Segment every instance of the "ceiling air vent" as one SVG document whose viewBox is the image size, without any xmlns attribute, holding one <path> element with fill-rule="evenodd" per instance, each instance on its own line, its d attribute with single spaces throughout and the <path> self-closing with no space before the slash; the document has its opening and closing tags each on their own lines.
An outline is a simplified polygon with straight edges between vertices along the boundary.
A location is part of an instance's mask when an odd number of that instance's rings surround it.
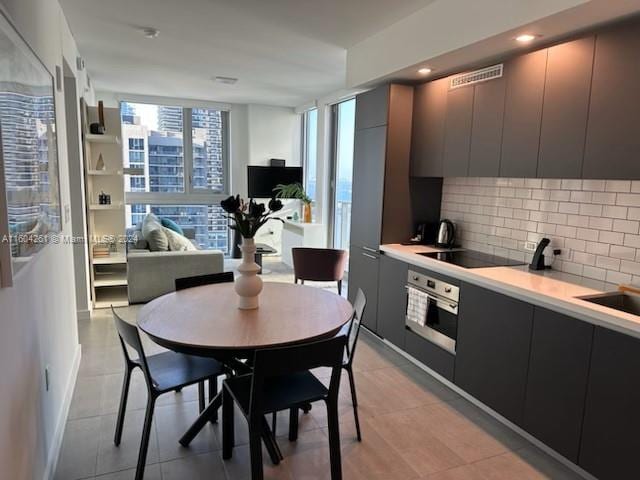
<svg viewBox="0 0 640 480">
<path fill-rule="evenodd" d="M 503 63 L 478 70 L 457 75 L 451 77 L 450 82 L 450 89 L 454 89 L 502 77 L 503 73 Z"/>
</svg>

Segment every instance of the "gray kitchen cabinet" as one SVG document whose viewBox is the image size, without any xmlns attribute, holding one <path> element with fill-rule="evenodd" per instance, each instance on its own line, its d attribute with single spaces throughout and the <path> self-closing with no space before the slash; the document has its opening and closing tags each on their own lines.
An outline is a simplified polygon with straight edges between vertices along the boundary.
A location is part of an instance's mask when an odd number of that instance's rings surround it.
<svg viewBox="0 0 640 480">
<path fill-rule="evenodd" d="M 601 480 L 611 480 L 640 478 L 640 464 L 637 457 L 640 450 L 640 408 L 640 347 L 640 340 L 636 338 L 596 326 L 594 335 L 588 383 L 581 445 L 578 464 L 587 471 Z"/>
<path fill-rule="evenodd" d="M 577 464 L 579 450 L 590 357 L 594 325 L 535 306 L 524 414 L 524 425 L 525 430 L 573 462 Z"/>
<path fill-rule="evenodd" d="M 443 177 L 463 177 L 468 175 L 469 169 L 469 160 L 474 92 L 473 86 L 469 87 L 461 87 L 448 91 L 447 98 L 443 155 Z"/>
<path fill-rule="evenodd" d="M 591 85 L 595 37 L 592 36 L 557 45 L 548 49 L 548 53 L 539 152 L 537 176 L 543 178 L 581 178 Z"/>
<path fill-rule="evenodd" d="M 454 381 L 454 374 L 455 356 L 449 352 L 422 337 L 409 329 L 405 329 L 405 351 L 413 357 L 449 381 Z"/>
<path fill-rule="evenodd" d="M 420 85 L 415 88 L 413 107 L 413 123 L 411 139 L 411 175 L 418 177 L 443 177 L 443 155 L 445 124 L 447 105 L 447 95 L 449 83 L 449 78 L 443 78 Z"/>
<path fill-rule="evenodd" d="M 635 22 L 603 31 L 597 34 L 593 69 L 593 74 L 583 169 L 582 174 L 583 178 L 634 179 L 640 178 L 640 162 L 637 155 L 640 150 L 640 63 L 637 58 L 640 47 L 640 22 Z"/>
<path fill-rule="evenodd" d="M 506 83 L 505 78 L 503 77 L 476 84 L 473 102 L 473 115 L 471 133 L 469 160 L 469 177 L 497 177 L 500 173 L 500 162 Z"/>
<path fill-rule="evenodd" d="M 537 173 L 538 154 L 547 56 L 547 48 L 510 59 L 504 66 L 504 73 L 506 80 L 506 92 L 500 168 L 500 176 L 534 178 Z"/>
<path fill-rule="evenodd" d="M 518 425 L 522 425 L 533 318 L 533 306 L 498 293 L 469 284 L 463 283 L 461 288 L 459 310 L 454 382 L 461 388 L 506 418 Z"/>
<path fill-rule="evenodd" d="M 354 140 L 354 152 L 351 218 L 351 244 L 372 249 L 378 250 L 381 238 L 385 163 L 386 156 L 387 126 L 356 130 Z"/>
<path fill-rule="evenodd" d="M 362 324 L 372 331 L 377 332 L 378 326 L 377 318 L 378 298 L 379 255 L 355 245 L 351 245 L 350 251 L 349 262 L 348 299 L 353 303 L 355 299 L 358 289 L 362 289 L 366 297 L 366 307 L 363 315 Z"/>
<path fill-rule="evenodd" d="M 356 98 L 355 129 L 358 130 L 386 125 L 388 120 L 388 114 L 390 85 L 383 85 L 385 86 L 370 90 L 359 95 Z"/>
<path fill-rule="evenodd" d="M 381 255 L 379 261 L 379 277 L 377 323 L 377 333 L 382 337 L 400 348 L 404 348 L 405 340 L 405 320 L 407 297 L 406 285 L 408 272 L 408 264 L 385 255 Z"/>
</svg>

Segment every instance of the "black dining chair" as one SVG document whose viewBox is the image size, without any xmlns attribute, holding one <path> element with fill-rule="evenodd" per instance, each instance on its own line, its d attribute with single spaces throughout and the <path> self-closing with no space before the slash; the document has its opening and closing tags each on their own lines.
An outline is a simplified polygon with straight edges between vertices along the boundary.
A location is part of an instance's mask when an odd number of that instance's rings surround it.
<svg viewBox="0 0 640 480">
<path fill-rule="evenodd" d="M 175 279 L 175 290 L 179 291 L 190 288 L 206 285 L 224 283 L 229 283 L 234 281 L 234 272 L 223 272 L 219 273 L 209 274 L 179 278 Z M 198 385 L 198 389 L 199 409 L 201 413 L 204 410 L 205 406 L 204 382 L 200 382 Z M 208 396 L 210 402 L 218 392 L 217 378 L 216 381 L 209 381 L 208 386 Z M 217 413 L 215 413 L 212 418 L 212 422 L 217 422 Z"/>
<path fill-rule="evenodd" d="M 208 358 L 186 355 L 169 351 L 149 356 L 145 355 L 141 339 L 137 327 L 128 323 L 119 317 L 112 306 L 113 315 L 125 359 L 125 372 L 114 440 L 116 446 L 120 445 L 132 370 L 138 367 L 142 370 L 147 387 L 148 393 L 147 403 L 135 477 L 138 480 L 143 478 L 155 404 L 158 397 L 163 394 L 187 386 L 207 380 L 214 383 L 218 377 L 224 373 L 223 366 L 216 360 Z M 138 354 L 137 358 L 132 359 L 127 348 L 127 344 Z"/>
<path fill-rule="evenodd" d="M 332 480 L 342 479 L 338 413 L 338 395 L 343 357 L 346 340 L 346 336 L 337 336 L 329 339 L 296 346 L 259 350 L 255 352 L 253 373 L 227 379 L 223 383 L 223 410 L 222 414 L 223 446 L 223 459 L 231 459 L 234 442 L 234 400 L 238 405 L 240 410 L 248 421 L 251 468 L 251 480 L 263 480 L 262 450 L 261 439 L 267 434 L 268 424 L 263 416 L 269 413 L 291 409 L 291 417 L 289 437 L 292 441 L 297 438 L 298 422 L 298 410 L 302 405 L 322 400 L 326 403 L 327 412 L 331 473 Z M 309 370 L 320 367 L 331 367 L 331 377 L 328 389 Z"/>
<path fill-rule="evenodd" d="M 358 412 L 358 407 L 353 367 L 353 363 L 357 342 L 359 335 L 361 322 L 364 310 L 366 306 L 366 297 L 362 290 L 358 289 L 354 304 L 354 312 L 350 322 L 345 325 L 337 336 L 346 336 L 347 338 L 343 360 L 342 369 L 346 370 L 349 380 L 357 437 L 357 441 L 362 441 Z M 276 435 L 276 421 L 274 412 L 272 422 L 272 430 Z M 294 411 L 290 411 L 290 418 L 294 415 Z"/>
<path fill-rule="evenodd" d="M 362 290 L 359 288 L 353 304 L 354 308 L 354 313 L 351 322 L 349 322 L 347 332 L 347 342 L 342 367 L 347 372 L 349 380 L 356 428 L 358 442 L 362 440 L 358 414 L 358 407 L 353 368 L 353 363 L 357 342 L 359 335 L 362 317 L 366 306 L 366 297 Z"/>
</svg>

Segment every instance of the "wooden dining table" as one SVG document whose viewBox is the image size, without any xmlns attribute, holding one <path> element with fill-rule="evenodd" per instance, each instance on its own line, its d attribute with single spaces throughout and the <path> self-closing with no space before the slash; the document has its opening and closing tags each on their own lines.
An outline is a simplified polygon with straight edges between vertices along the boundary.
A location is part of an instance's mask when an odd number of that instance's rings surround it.
<svg viewBox="0 0 640 480">
<path fill-rule="evenodd" d="M 200 286 L 166 294 L 151 301 L 141 308 L 137 317 L 138 326 L 155 342 L 168 349 L 182 353 L 216 358 L 234 372 L 239 373 L 250 371 L 244 359 L 252 359 L 256 350 L 294 345 L 335 336 L 352 317 L 353 307 L 345 298 L 324 289 L 300 285 L 271 282 L 265 282 L 260 298 L 260 307 L 252 310 L 240 310 L 233 283 L 228 283 Z M 220 392 L 207 406 L 179 441 L 186 447 L 214 416 L 221 404 Z M 271 438 L 265 438 L 265 444 L 274 463 L 279 455 L 275 441 Z"/>
</svg>

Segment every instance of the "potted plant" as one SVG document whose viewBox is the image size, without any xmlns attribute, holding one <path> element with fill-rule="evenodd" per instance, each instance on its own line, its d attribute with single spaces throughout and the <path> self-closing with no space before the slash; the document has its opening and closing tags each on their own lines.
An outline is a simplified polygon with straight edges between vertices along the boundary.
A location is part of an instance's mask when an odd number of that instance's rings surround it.
<svg viewBox="0 0 640 480">
<path fill-rule="evenodd" d="M 256 203 L 252 198 L 248 203 L 238 195 L 222 200 L 220 204 L 226 213 L 226 217 L 231 221 L 230 228 L 239 231 L 242 237 L 242 244 L 240 248 L 242 252 L 242 261 L 238 268 L 240 276 L 236 278 L 234 288 L 239 297 L 239 309 L 254 309 L 259 307 L 259 295 L 263 287 L 262 280 L 257 274 L 261 269 L 255 262 L 255 255 L 256 249 L 254 237 L 258 230 L 268 221 L 272 219 L 282 220 L 271 216 L 274 213 L 282 209 L 282 202 L 274 198 L 270 200 L 267 207 L 262 203 Z"/>
<path fill-rule="evenodd" d="M 311 208 L 312 200 L 306 193 L 303 187 L 300 183 L 293 183 L 291 184 L 279 184 L 274 188 L 274 192 L 277 198 L 288 198 L 297 199 L 301 201 L 303 205 L 303 223 L 311 223 L 312 219 L 312 212 Z"/>
</svg>

